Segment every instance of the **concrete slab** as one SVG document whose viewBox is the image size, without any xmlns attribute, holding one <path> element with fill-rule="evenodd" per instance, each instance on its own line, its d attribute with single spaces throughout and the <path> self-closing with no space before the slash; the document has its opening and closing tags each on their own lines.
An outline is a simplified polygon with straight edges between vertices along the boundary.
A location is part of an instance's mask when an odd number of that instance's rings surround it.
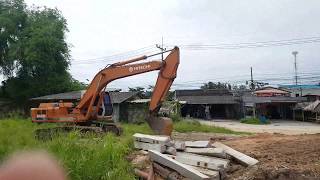
<svg viewBox="0 0 320 180">
<path fill-rule="evenodd" d="M 187 148 L 186 147 L 185 152 L 197 154 L 202 155 L 217 157 L 222 158 L 227 158 L 225 151 L 221 148 Z"/>
<path fill-rule="evenodd" d="M 177 153 L 175 159 L 180 162 L 186 164 L 194 166 L 201 167 L 213 170 L 221 170 L 226 169 L 229 165 L 230 160 L 219 158 L 204 156 L 190 153 L 178 152 Z"/>
<path fill-rule="evenodd" d="M 219 142 L 216 142 L 212 145 L 215 147 L 223 148 L 226 153 L 234 158 L 242 164 L 246 166 L 251 166 L 257 164 L 259 161 L 247 155 L 235 150 L 230 147 Z"/>
<path fill-rule="evenodd" d="M 177 152 L 175 148 L 173 147 L 166 147 L 165 153 L 171 154 L 172 155 L 176 155 L 176 151 Z"/>
<path fill-rule="evenodd" d="M 206 180 L 210 179 L 209 176 L 206 175 L 194 169 L 169 157 L 156 151 L 150 150 L 149 153 L 150 159 L 158 163 L 166 166 L 176 171 L 187 178 L 189 178 L 195 180 Z"/>
<path fill-rule="evenodd" d="M 210 180 L 220 180 L 220 175 L 219 171 L 211 170 L 199 167 L 188 165 L 186 166 L 190 166 L 188 167 L 193 168 L 204 174 L 209 176 L 210 178 Z"/>
<path fill-rule="evenodd" d="M 157 151 L 162 153 L 165 152 L 166 148 L 165 145 L 161 144 L 153 144 L 149 143 L 141 142 L 134 141 L 134 146 L 136 149 L 149 150 L 147 151 L 152 150 Z"/>
<path fill-rule="evenodd" d="M 184 141 L 175 141 L 174 143 L 174 147 L 178 150 L 183 150 L 181 151 L 185 150 L 186 146 Z"/>
<path fill-rule="evenodd" d="M 160 136 L 144 134 L 139 133 L 135 133 L 133 136 L 136 142 L 137 141 L 150 143 L 157 144 L 166 144 L 170 142 L 170 137 L 168 136 Z"/>
<path fill-rule="evenodd" d="M 187 147 L 191 147 L 204 148 L 209 147 L 211 146 L 209 141 L 185 141 L 185 146 Z"/>
</svg>

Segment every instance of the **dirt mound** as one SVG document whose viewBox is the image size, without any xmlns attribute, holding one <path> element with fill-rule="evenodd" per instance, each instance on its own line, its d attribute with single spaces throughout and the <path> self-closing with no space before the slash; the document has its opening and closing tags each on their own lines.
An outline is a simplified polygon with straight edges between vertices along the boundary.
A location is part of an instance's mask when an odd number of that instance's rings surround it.
<svg viewBox="0 0 320 180">
<path fill-rule="evenodd" d="M 260 162 L 257 166 L 248 168 L 241 168 L 228 175 L 228 179 L 268 179 L 307 179 L 320 179 L 320 134 L 312 135 L 298 135 L 292 136 L 276 134 L 261 134 L 249 137 L 245 137 L 232 140 L 224 141 L 224 143 L 234 148 L 259 160 Z"/>
</svg>

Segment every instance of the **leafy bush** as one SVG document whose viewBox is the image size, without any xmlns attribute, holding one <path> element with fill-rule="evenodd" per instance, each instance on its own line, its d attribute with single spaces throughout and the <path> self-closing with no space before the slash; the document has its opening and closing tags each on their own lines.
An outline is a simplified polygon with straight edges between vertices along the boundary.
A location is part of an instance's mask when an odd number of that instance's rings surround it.
<svg viewBox="0 0 320 180">
<path fill-rule="evenodd" d="M 182 120 L 181 116 L 178 114 L 173 114 L 169 116 L 171 117 L 169 118 L 171 118 L 173 122 L 178 122 Z"/>
<path fill-rule="evenodd" d="M 256 118 L 244 118 L 243 120 L 242 118 L 240 122 L 242 123 L 251 124 L 259 124 L 257 125 L 264 124 L 270 124 L 270 121 L 268 119 L 261 121 L 260 119 Z"/>
</svg>

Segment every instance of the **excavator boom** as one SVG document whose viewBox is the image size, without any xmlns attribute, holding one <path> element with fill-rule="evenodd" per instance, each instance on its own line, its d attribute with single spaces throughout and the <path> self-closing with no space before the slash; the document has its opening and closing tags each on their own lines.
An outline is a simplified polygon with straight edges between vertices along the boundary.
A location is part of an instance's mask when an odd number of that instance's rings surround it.
<svg viewBox="0 0 320 180">
<path fill-rule="evenodd" d="M 105 95 L 104 90 L 110 82 L 119 79 L 144 73 L 152 71 L 159 70 L 159 74 L 154 88 L 149 106 L 149 113 L 146 120 L 151 128 L 158 134 L 171 134 L 172 128 L 172 121 L 168 118 L 161 118 L 157 117 L 158 112 L 177 74 L 177 70 L 179 63 L 179 48 L 176 47 L 169 51 L 169 55 L 163 60 L 155 60 L 138 63 L 138 61 L 145 60 L 154 55 L 148 56 L 143 56 L 125 61 L 112 64 L 97 73 L 91 82 L 83 96 L 76 107 L 72 108 L 69 103 L 50 103 L 40 104 L 39 108 L 32 108 L 31 110 L 32 122 L 65 122 L 81 124 L 90 124 L 90 122 L 97 121 L 99 110 L 105 106 Z"/>
</svg>

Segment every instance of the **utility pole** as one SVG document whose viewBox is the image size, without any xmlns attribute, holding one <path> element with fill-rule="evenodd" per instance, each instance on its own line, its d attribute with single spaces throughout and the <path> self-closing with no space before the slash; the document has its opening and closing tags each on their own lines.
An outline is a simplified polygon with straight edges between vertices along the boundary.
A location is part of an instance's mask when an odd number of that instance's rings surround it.
<svg viewBox="0 0 320 180">
<path fill-rule="evenodd" d="M 250 89 L 253 91 L 255 88 L 253 77 L 253 69 L 254 68 L 250 67 L 251 78 Z M 257 104 L 253 103 L 253 117 L 256 118 L 256 105 Z"/>
<path fill-rule="evenodd" d="M 253 77 L 253 71 L 252 67 L 250 67 L 251 77 L 250 89 L 252 90 L 256 89 L 255 88 Z"/>
<path fill-rule="evenodd" d="M 298 79 L 297 64 L 297 57 L 298 51 L 293 51 L 292 53 L 294 57 L 294 61 L 295 75 L 294 79 L 295 77 L 295 85 L 298 86 Z M 302 96 L 302 87 L 300 87 L 300 96 Z"/>
<path fill-rule="evenodd" d="M 162 62 L 163 60 L 163 52 L 167 49 L 163 47 L 163 36 L 162 38 L 161 42 L 161 46 L 158 44 L 156 44 L 156 47 L 160 49 L 162 53 L 161 56 Z"/>
<path fill-rule="evenodd" d="M 297 67 L 297 63 L 296 59 L 298 52 L 299 51 L 293 51 L 292 53 L 294 57 L 294 61 L 295 75 L 295 85 L 298 85 L 298 78 Z"/>
</svg>

